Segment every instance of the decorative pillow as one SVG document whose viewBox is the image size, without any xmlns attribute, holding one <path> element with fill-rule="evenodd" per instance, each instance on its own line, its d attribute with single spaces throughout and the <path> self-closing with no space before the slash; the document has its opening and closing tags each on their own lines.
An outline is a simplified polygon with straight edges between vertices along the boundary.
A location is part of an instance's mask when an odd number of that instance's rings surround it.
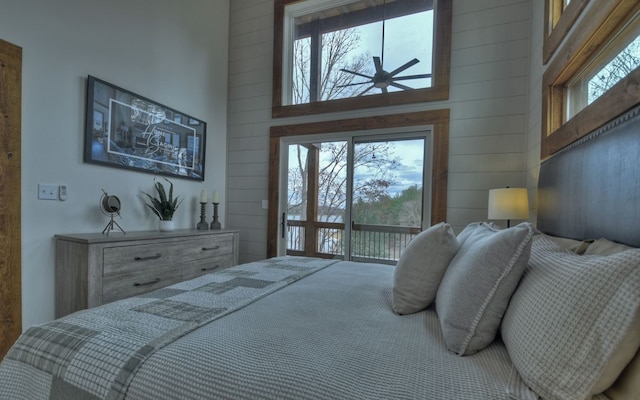
<svg viewBox="0 0 640 400">
<path fill-rule="evenodd" d="M 586 250 L 584 254 L 587 255 L 597 255 L 606 256 L 618 253 L 624 251 L 629 250 L 634 248 L 632 247 L 611 241 L 604 238 L 601 238 L 594 241 Z"/>
<path fill-rule="evenodd" d="M 499 328 L 502 316 L 528 262 L 533 234 L 533 226 L 528 223 L 523 223 L 511 228 L 498 230 L 486 224 L 480 224 L 466 239 L 449 265 L 438 290 L 436 300 L 436 309 L 448 349 L 459 355 L 471 355 L 484 348 L 493 341 Z"/>
<path fill-rule="evenodd" d="M 592 392 L 596 393 L 603 388 L 607 388 L 606 395 L 613 400 L 633 399 L 635 397 L 640 400 L 640 350 L 638 350 L 638 341 L 640 337 L 640 310 L 637 310 L 635 319 L 625 337 L 612 356 Z M 593 246 L 584 254 L 593 255 L 611 255 L 634 248 L 633 247 L 610 241 L 604 237 L 593 242 Z M 629 355 L 635 353 L 635 357 L 628 364 L 616 380 L 617 374 L 619 373 L 621 365 L 624 365 L 628 359 Z M 613 385 L 609 387 L 610 384 L 614 379 L 615 381 Z"/>
<path fill-rule="evenodd" d="M 640 395 L 640 370 L 640 350 L 639 350 L 633 360 L 627 365 L 614 385 L 608 389 L 605 393 L 611 400 L 627 400 L 634 399 L 638 399 Z"/>
<path fill-rule="evenodd" d="M 399 314 L 408 314 L 418 312 L 429 306 L 435 298 L 437 290 L 447 267 L 458 248 L 458 243 L 455 235 L 449 224 L 439 223 L 415 236 L 403 251 L 395 269 L 392 296 L 392 309 Z"/>
<path fill-rule="evenodd" d="M 618 352 L 620 345 L 638 349 L 640 335 L 630 333 L 637 328 L 640 309 L 640 250 L 631 250 L 608 256 L 582 256 L 571 253 L 545 238 L 534 241 L 529 266 L 506 312 L 501 329 L 502 337 L 513 363 L 525 382 L 543 398 L 563 400 L 584 399 L 600 392 L 610 384 L 634 355 L 634 350 Z"/>
<path fill-rule="evenodd" d="M 635 387 L 635 391 L 631 392 L 636 394 L 640 400 L 640 358 L 636 355 L 635 360 L 630 361 L 637 352 L 640 345 L 640 310 L 638 310 L 635 317 L 625 335 L 622 339 L 614 352 L 607 362 L 598 380 L 591 391 L 592 394 L 596 394 L 601 393 L 608 389 L 615 393 L 622 391 L 626 387 Z M 629 375 L 633 376 L 624 380 L 624 376 Z M 616 397 L 627 399 L 632 398 L 628 396 L 626 397 Z M 610 396 L 612 400 L 616 400 L 615 396 Z M 635 366 L 635 374 L 633 371 Z M 619 381 L 616 379 L 621 378 Z"/>
<path fill-rule="evenodd" d="M 552 241 L 561 247 L 571 251 L 577 254 L 584 254 L 590 245 L 594 242 L 592 239 L 579 241 L 574 239 L 553 236 L 542 233 L 541 234 L 534 236 L 534 240 L 541 237 L 544 237 Z"/>
<path fill-rule="evenodd" d="M 492 222 L 474 222 L 467 225 L 457 236 L 458 241 L 458 245 L 461 246 L 466 240 L 479 226 L 483 226 L 492 228 L 496 230 L 500 229 Z"/>
</svg>

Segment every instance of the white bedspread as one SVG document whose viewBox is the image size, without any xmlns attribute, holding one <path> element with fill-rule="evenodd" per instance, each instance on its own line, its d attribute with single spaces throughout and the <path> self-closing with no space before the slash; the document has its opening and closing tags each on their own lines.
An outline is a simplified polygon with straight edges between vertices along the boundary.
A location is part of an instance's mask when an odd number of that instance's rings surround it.
<svg viewBox="0 0 640 400">
<path fill-rule="evenodd" d="M 146 399 L 379 399 L 509 399 L 511 395 L 531 395 L 513 369 L 505 349 L 499 341 L 474 356 L 459 357 L 446 350 L 435 311 L 431 310 L 407 316 L 398 316 L 391 311 L 390 302 L 393 268 L 385 265 L 340 262 L 322 270 L 187 335 L 155 353 L 141 368 L 131 384 L 127 398 Z"/>
</svg>

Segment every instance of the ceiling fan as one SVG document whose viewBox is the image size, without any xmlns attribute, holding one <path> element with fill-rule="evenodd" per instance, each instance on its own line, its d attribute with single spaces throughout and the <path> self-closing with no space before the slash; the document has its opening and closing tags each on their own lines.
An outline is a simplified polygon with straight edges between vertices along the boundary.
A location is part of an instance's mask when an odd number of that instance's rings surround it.
<svg viewBox="0 0 640 400">
<path fill-rule="evenodd" d="M 407 86 L 399 83 L 396 81 L 415 79 L 430 78 L 432 74 L 422 74 L 403 76 L 395 76 L 398 74 L 420 62 L 416 57 L 403 65 L 390 72 L 385 71 L 383 68 L 381 58 L 375 55 L 373 58 L 376 73 L 372 76 L 366 75 L 358 72 L 345 69 L 341 69 L 341 71 L 363 77 L 369 79 L 366 81 L 340 86 L 343 87 L 366 84 L 370 83 L 371 85 L 357 95 L 359 96 L 363 95 L 374 88 L 379 88 L 384 93 L 388 93 L 388 86 L 393 86 L 405 90 L 413 90 L 413 88 Z"/>
<path fill-rule="evenodd" d="M 367 81 L 348 84 L 339 87 L 357 86 L 355 85 L 371 84 L 367 88 L 358 94 L 360 97 L 374 88 L 379 88 L 384 93 L 388 93 L 388 87 L 391 86 L 404 90 L 414 90 L 410 87 L 399 83 L 396 81 L 406 80 L 426 78 L 430 78 L 432 74 L 422 74 L 403 76 L 396 75 L 419 63 L 418 59 L 414 58 L 389 73 L 383 69 L 384 55 L 385 31 L 386 9 L 386 0 L 383 0 L 382 35 L 382 44 L 381 53 L 382 57 L 374 56 L 373 59 L 375 68 L 375 72 L 373 76 L 366 75 L 362 73 L 345 69 L 340 69 L 340 71 L 366 78 Z"/>
</svg>

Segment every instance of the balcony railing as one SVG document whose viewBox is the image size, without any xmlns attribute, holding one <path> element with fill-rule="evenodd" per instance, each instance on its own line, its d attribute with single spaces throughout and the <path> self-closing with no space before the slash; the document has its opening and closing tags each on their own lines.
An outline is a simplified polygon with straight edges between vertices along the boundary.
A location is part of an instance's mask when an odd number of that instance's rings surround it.
<svg viewBox="0 0 640 400">
<path fill-rule="evenodd" d="M 390 264 L 395 264 L 398 260 L 402 251 L 415 236 L 420 232 L 420 228 L 415 227 L 380 225 L 352 224 L 351 249 L 351 260 L 356 261 L 374 262 Z M 305 238 L 313 240 L 315 236 L 316 243 L 312 251 L 314 256 L 332 258 L 344 258 L 345 240 L 345 235 L 344 223 L 312 222 L 293 220 L 288 220 L 287 254 L 294 255 L 309 254 L 309 249 L 305 252 Z M 310 225 L 315 231 L 315 235 L 310 235 L 307 230 Z"/>
</svg>

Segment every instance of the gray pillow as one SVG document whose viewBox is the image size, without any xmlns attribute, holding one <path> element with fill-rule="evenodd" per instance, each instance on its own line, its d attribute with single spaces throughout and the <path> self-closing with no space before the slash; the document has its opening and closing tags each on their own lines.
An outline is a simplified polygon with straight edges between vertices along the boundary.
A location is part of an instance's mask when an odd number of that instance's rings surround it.
<svg viewBox="0 0 640 400">
<path fill-rule="evenodd" d="M 610 241 L 604 238 L 601 238 L 596 240 L 588 247 L 584 253 L 586 255 L 597 255 L 606 256 L 615 254 L 624 251 L 629 250 L 634 248 L 623 244 Z"/>
<path fill-rule="evenodd" d="M 448 268 L 438 290 L 436 300 L 436 308 L 447 348 L 459 355 L 471 355 L 484 348 L 493 341 L 498 331 L 503 314 L 528 262 L 534 230 L 530 223 L 523 223 L 511 228 L 498 230 L 486 224 L 480 224 L 469 236 L 460 247 Z"/>
<path fill-rule="evenodd" d="M 501 229 L 492 222 L 472 222 L 465 227 L 457 236 L 458 241 L 458 245 L 461 246 L 466 240 L 479 226 L 483 226 L 491 228 L 497 230 Z"/>
<path fill-rule="evenodd" d="M 513 296 L 502 323 L 501 334 L 513 364 L 527 385 L 543 398 L 553 400 L 568 400 L 589 398 L 607 388 L 632 358 L 640 343 L 640 337 L 638 333 L 640 306 L 640 249 L 624 251 L 610 256 L 578 255 L 561 248 L 555 243 L 543 237 L 534 242 L 529 265 L 518 289 Z M 629 350 L 620 352 L 621 346 Z"/>
<path fill-rule="evenodd" d="M 445 223 L 439 223 L 418 234 L 403 251 L 395 269 L 392 296 L 392 307 L 395 312 L 401 314 L 408 314 L 418 312 L 429 306 L 435 298 L 437 290 L 446 269 L 458 247 L 457 239 L 450 225 Z"/>
<path fill-rule="evenodd" d="M 581 255 L 585 253 L 594 241 L 592 240 L 583 240 L 581 241 L 573 239 L 554 236 L 541 233 L 533 237 L 534 242 L 539 238 L 543 237 L 555 243 L 560 247 Z"/>
</svg>

